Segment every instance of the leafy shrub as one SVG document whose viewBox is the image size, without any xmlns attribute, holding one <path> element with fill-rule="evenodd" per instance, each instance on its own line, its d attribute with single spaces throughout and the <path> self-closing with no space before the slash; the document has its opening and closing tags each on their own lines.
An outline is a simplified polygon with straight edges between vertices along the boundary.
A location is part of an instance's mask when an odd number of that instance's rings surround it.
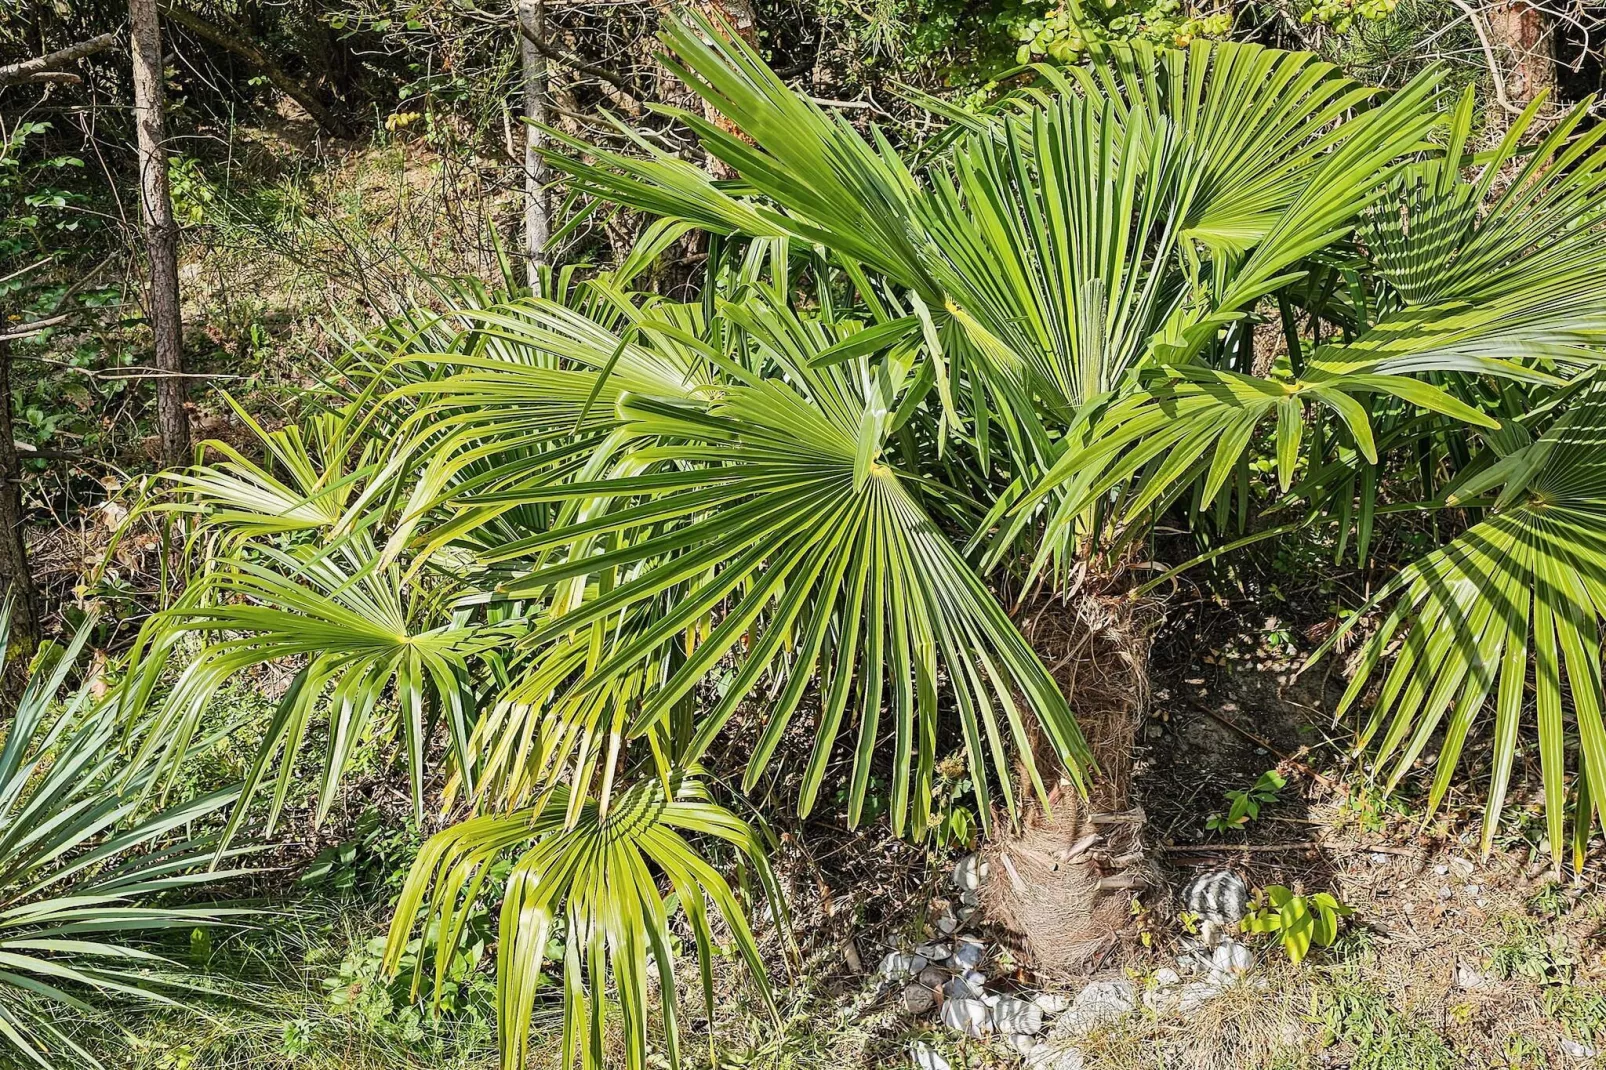
<svg viewBox="0 0 1606 1070">
<path fill-rule="evenodd" d="M 1353 913 L 1353 908 L 1341 903 L 1332 893 L 1320 892 L 1309 895 L 1296 893 L 1284 886 L 1274 885 L 1265 889 L 1244 919 L 1243 926 L 1249 932 L 1274 934 L 1292 962 L 1298 964 L 1306 957 L 1312 946 L 1325 948 L 1331 946 L 1338 937 L 1340 919 Z"/>
</svg>

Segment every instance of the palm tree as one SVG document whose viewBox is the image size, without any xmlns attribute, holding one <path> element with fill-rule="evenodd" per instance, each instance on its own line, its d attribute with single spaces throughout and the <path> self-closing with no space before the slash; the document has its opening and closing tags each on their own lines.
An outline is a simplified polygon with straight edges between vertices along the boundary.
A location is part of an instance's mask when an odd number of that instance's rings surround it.
<svg viewBox="0 0 1606 1070">
<path fill-rule="evenodd" d="M 988 583 L 1001 570 L 1067 587 L 1075 568 L 1147 535 L 1162 513 L 1183 510 L 1213 555 L 1302 526 L 1335 528 L 1364 561 L 1380 516 L 1434 510 L 1456 536 L 1377 596 L 1399 601 L 1367 646 L 1350 698 L 1392 657 L 1366 742 L 1402 776 L 1453 708 L 1433 793 L 1437 803 L 1499 673 L 1489 829 L 1498 819 L 1532 661 L 1556 858 L 1572 758 L 1582 832 L 1603 797 L 1598 614 L 1604 606 L 1597 365 L 1606 336 L 1605 158 L 1579 110 L 1530 146 L 1531 110 L 1492 153 L 1472 153 L 1473 99 L 1446 100 L 1432 71 L 1392 94 L 1358 85 L 1312 57 L 1243 45 L 1116 50 L 1072 71 L 1043 70 L 979 115 L 927 101 L 949 130 L 905 151 L 797 94 L 724 28 L 688 18 L 665 31 L 682 77 L 724 120 L 678 115 L 737 178 L 720 182 L 644 141 L 628 156 L 553 134 L 548 160 L 579 194 L 657 218 L 629 262 L 581 284 L 566 272 L 545 296 L 443 290 L 444 313 L 411 312 L 365 343 L 352 362 L 359 394 L 299 432 L 267 434 L 267 467 L 235 454 L 175 477 L 165 508 L 185 513 L 207 557 L 182 597 L 144 630 L 122 706 L 134 718 L 155 703 L 163 740 L 189 737 L 224 679 L 262 661 L 300 658 L 304 668 L 270 725 L 250 791 L 277 766 L 276 807 L 314 718 L 328 722 L 322 790 L 326 802 L 358 747 L 402 739 L 420 807 L 428 738 L 438 725 L 450 739 L 448 802 L 466 816 L 431 840 L 412 874 L 392 931 L 393 961 L 420 913 L 449 929 L 480 896 L 495 858 L 514 856 L 499 959 L 504 1059 L 522 1059 L 548 931 L 562 919 L 566 1055 L 601 1063 L 610 977 L 634 1068 L 647 1058 L 649 969 L 661 978 L 663 1046 L 678 1058 L 666 885 L 688 919 L 709 997 L 708 903 L 719 909 L 761 989 L 767 980 L 741 901 L 699 851 L 732 848 L 773 898 L 762 830 L 713 799 L 704 762 L 738 719 L 763 726 L 745 756 L 744 789 L 767 775 L 788 733 L 810 736 L 796 808 L 817 807 L 835 754 L 847 752 L 846 819 L 861 820 L 875 762 L 890 765 L 890 822 L 906 836 L 924 832 L 939 748 L 963 745 L 983 820 L 1018 811 L 1011 760 L 1031 775 L 1056 765 L 1082 785 L 1093 763 L 1068 704 Z M 631 289 L 643 266 L 689 229 L 711 236 L 700 298 L 681 303 Z M 1258 456 L 1272 460 L 1271 509 L 1251 494 Z M 190 665 L 164 694 L 164 667 L 182 650 Z"/>
</svg>

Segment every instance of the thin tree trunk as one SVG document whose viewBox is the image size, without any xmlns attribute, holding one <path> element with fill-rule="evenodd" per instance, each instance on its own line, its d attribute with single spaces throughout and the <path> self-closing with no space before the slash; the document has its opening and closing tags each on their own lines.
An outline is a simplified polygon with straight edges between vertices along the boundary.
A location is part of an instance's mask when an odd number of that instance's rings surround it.
<svg viewBox="0 0 1606 1070">
<path fill-rule="evenodd" d="M 545 190 L 546 166 L 539 152 L 544 132 L 536 125 L 546 123 L 546 96 L 548 88 L 547 57 L 537 45 L 545 36 L 544 0 L 519 0 L 517 14 L 520 27 L 524 116 L 526 120 L 524 165 L 525 181 L 524 240 L 529 284 L 532 292 L 539 292 L 539 270 L 546 264 L 549 235 L 549 216 Z"/>
<path fill-rule="evenodd" d="M 154 364 L 165 374 L 157 378 L 158 422 L 165 464 L 180 466 L 188 462 L 190 449 L 189 424 L 185 408 L 180 309 L 177 264 L 177 229 L 173 216 L 165 151 L 163 67 L 157 0 L 130 0 L 134 105 L 140 181 L 141 209 L 149 263 L 148 313 L 155 340 Z"/>
<path fill-rule="evenodd" d="M 13 599 L 10 640 L 10 649 L 25 661 L 37 647 L 40 636 L 38 596 L 28 561 L 20 487 L 22 473 L 13 436 L 11 377 L 11 339 L 0 337 L 0 529 L 0 580 Z"/>
</svg>

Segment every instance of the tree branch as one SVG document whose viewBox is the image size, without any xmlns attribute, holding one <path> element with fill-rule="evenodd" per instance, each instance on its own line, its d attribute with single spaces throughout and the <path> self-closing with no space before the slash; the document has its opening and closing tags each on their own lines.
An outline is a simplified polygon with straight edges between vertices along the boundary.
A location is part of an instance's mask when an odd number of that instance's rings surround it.
<svg viewBox="0 0 1606 1070">
<path fill-rule="evenodd" d="M 613 86 L 632 101 L 639 101 L 636 93 L 622 77 L 611 71 L 588 63 L 565 51 L 539 39 L 521 22 L 516 21 L 518 33 L 538 51 L 550 59 L 576 72 L 600 79 Z"/>
<path fill-rule="evenodd" d="M 351 136 L 352 130 L 307 88 L 283 71 L 262 48 L 242 36 L 237 36 L 185 9 L 164 3 L 160 9 L 166 17 L 203 39 L 240 57 L 258 70 L 278 89 L 297 102 L 319 126 L 336 137 L 346 138 Z"/>
<path fill-rule="evenodd" d="M 62 80 L 58 69 L 110 47 L 117 40 L 116 32 L 108 32 L 36 58 L 0 66 L 0 86 L 40 80 Z"/>
</svg>

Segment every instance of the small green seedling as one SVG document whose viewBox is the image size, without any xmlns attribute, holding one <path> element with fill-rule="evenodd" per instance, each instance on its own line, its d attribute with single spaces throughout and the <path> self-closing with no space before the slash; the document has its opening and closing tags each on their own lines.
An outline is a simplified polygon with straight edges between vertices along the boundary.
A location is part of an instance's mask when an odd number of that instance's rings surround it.
<svg viewBox="0 0 1606 1070">
<path fill-rule="evenodd" d="M 1298 894 L 1283 886 L 1275 885 L 1267 887 L 1243 922 L 1248 932 L 1276 933 L 1291 962 L 1298 964 L 1303 960 L 1313 945 L 1324 948 L 1332 945 L 1337 938 L 1339 919 L 1353 914 L 1353 908 L 1344 904 L 1330 893 L 1322 892 L 1307 896 Z"/>
<path fill-rule="evenodd" d="M 1219 812 L 1211 814 L 1206 822 L 1206 828 L 1211 831 L 1224 831 L 1241 828 L 1249 822 L 1258 818 L 1261 806 L 1276 800 L 1279 792 L 1287 783 L 1286 778 L 1275 770 L 1268 770 L 1259 777 L 1253 786 L 1246 790 L 1235 790 L 1226 792 L 1225 797 L 1229 802 L 1229 810 L 1224 814 Z"/>
</svg>

